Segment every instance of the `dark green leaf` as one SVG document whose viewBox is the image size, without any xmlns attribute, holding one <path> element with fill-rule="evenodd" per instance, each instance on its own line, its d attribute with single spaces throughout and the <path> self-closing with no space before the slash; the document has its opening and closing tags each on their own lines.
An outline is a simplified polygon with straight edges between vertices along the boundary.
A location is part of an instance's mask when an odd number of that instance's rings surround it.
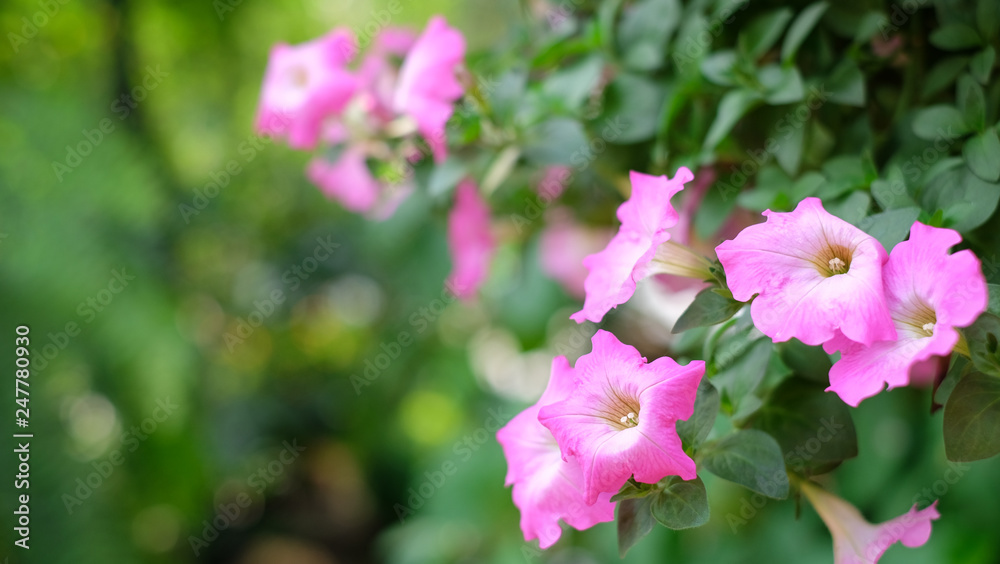
<svg viewBox="0 0 1000 564">
<path fill-rule="evenodd" d="M 857 190 L 852 192 L 846 197 L 840 200 L 827 203 L 826 208 L 829 213 L 844 220 L 854 225 L 858 225 L 867 215 L 871 204 L 871 197 L 868 192 L 861 190 Z"/>
<path fill-rule="evenodd" d="M 743 343 L 738 342 L 735 348 L 720 349 L 714 360 L 717 366 L 723 367 L 713 378 L 714 383 L 722 390 L 733 408 L 733 413 L 739 412 L 740 418 L 750 415 L 755 408 L 760 406 L 755 400 L 755 393 L 766 373 L 775 347 L 769 338 L 759 338 L 759 333 L 752 332 L 751 337 L 757 339 L 739 347 Z M 748 402 L 748 407 L 743 407 Z"/>
<path fill-rule="evenodd" d="M 933 399 L 932 410 L 938 409 L 946 404 L 952 392 L 957 384 L 973 367 L 969 360 L 965 356 L 958 354 L 953 354 L 950 359 L 949 367 L 944 377 L 940 382 L 936 382 L 933 394 Z"/>
<path fill-rule="evenodd" d="M 969 66 L 972 74 L 980 84 L 985 85 L 989 82 L 989 80 L 995 60 L 996 51 L 991 44 L 971 58 Z"/>
<path fill-rule="evenodd" d="M 698 389 L 692 417 L 684 421 L 677 421 L 676 430 L 684 445 L 689 446 L 696 446 L 703 442 L 713 428 L 720 406 L 720 400 L 718 392 L 707 378 L 702 378 Z"/>
<path fill-rule="evenodd" d="M 786 381 L 773 392 L 751 422 L 752 427 L 765 431 L 777 440 L 784 453 L 785 463 L 794 470 L 811 474 L 818 471 L 827 470 L 832 466 L 857 455 L 857 436 L 848 406 L 836 394 L 824 392 L 825 386 L 806 382 L 798 379 L 791 379 Z"/>
<path fill-rule="evenodd" d="M 650 497 L 652 517 L 662 525 L 671 529 L 679 530 L 697 527 L 704 524 L 708 521 L 710 514 L 706 491 L 703 483 L 699 477 L 689 481 L 683 481 L 676 477 L 667 478 L 667 485 L 656 494 Z"/>
<path fill-rule="evenodd" d="M 679 333 L 691 328 L 696 327 L 713 325 L 727 320 L 743 307 L 743 303 L 718 293 L 710 287 L 698 293 L 690 306 L 680 317 L 675 324 L 672 333 Z"/>
<path fill-rule="evenodd" d="M 992 314 L 1000 316 L 1000 285 L 994 284 L 987 284 L 989 295 L 989 299 L 987 311 Z"/>
<path fill-rule="evenodd" d="M 646 496 L 653 492 L 653 488 L 648 484 L 644 484 L 638 483 L 630 479 L 622 487 L 609 501 L 616 502 L 628 499 L 638 499 Z"/>
<path fill-rule="evenodd" d="M 620 557 L 624 558 L 628 550 L 651 531 L 655 522 L 651 512 L 652 499 L 648 496 L 640 499 L 626 499 L 617 503 L 617 517 L 618 545 Z"/>
<path fill-rule="evenodd" d="M 957 88 L 957 102 L 959 111 L 961 112 L 965 123 L 970 129 L 977 131 L 982 131 L 985 127 L 985 95 L 981 86 L 973 79 L 971 75 L 963 75 L 958 79 Z"/>
<path fill-rule="evenodd" d="M 829 383 L 829 371 L 832 365 L 828 355 L 818 346 L 809 346 L 796 339 L 792 339 L 779 345 L 779 356 L 785 363 L 796 374 L 817 382 Z"/>
<path fill-rule="evenodd" d="M 873 181 L 870 187 L 872 195 L 881 208 L 888 210 L 909 207 L 915 207 L 916 203 L 910 195 L 909 191 L 905 183 L 899 177 L 891 180 L 885 180 L 881 179 Z"/>
<path fill-rule="evenodd" d="M 928 73 L 924 83 L 922 98 L 928 99 L 953 83 L 964 70 L 970 58 L 963 56 L 958 56 L 945 59 L 935 65 Z"/>
<path fill-rule="evenodd" d="M 704 446 L 701 452 L 699 466 L 721 478 L 741 485 L 753 491 L 772 498 L 781 499 L 787 497 L 789 485 L 782 451 L 776 440 L 761 430 L 750 429 L 737 431 L 720 440 Z"/>
<path fill-rule="evenodd" d="M 734 188 L 722 183 L 717 182 L 706 192 L 701 204 L 695 212 L 694 226 L 696 234 L 701 238 L 706 239 L 712 238 L 721 228 L 729 216 L 736 203 L 736 194 L 739 188 Z"/>
<path fill-rule="evenodd" d="M 970 169 L 980 178 L 989 182 L 996 182 L 1000 177 L 1000 140 L 994 128 L 987 128 L 985 131 L 967 140 L 963 148 L 963 155 Z"/>
<path fill-rule="evenodd" d="M 878 240 L 887 251 L 891 251 L 894 246 L 905 239 L 913 224 L 919 216 L 921 209 L 917 207 L 906 207 L 891 210 L 866 217 L 858 225 L 861 229 Z"/>
<path fill-rule="evenodd" d="M 741 47 L 752 59 L 756 59 L 768 51 L 778 40 L 793 15 L 792 11 L 786 8 L 782 8 L 759 17 L 746 26 L 740 34 L 739 41 Z"/>
<path fill-rule="evenodd" d="M 970 131 L 963 118 L 962 112 L 953 106 L 937 105 L 920 110 L 915 115 L 913 123 L 913 131 L 919 138 L 931 141 L 939 139 L 951 139 L 964 134 Z"/>
<path fill-rule="evenodd" d="M 864 77 L 856 63 L 849 59 L 844 59 L 832 72 L 825 87 L 830 93 L 829 100 L 840 104 L 865 107 L 865 90 Z"/>
<path fill-rule="evenodd" d="M 1000 341 L 1000 317 L 988 312 L 980 315 L 974 323 L 963 331 L 967 341 L 971 358 L 975 366 L 979 371 L 996 376 L 1000 376 L 1000 354 L 998 354 L 998 341 Z"/>
<path fill-rule="evenodd" d="M 1000 31 L 1000 4 L 994 0 L 978 0 L 976 10 L 976 20 L 977 26 L 984 38 L 989 41 L 995 39 Z"/>
<path fill-rule="evenodd" d="M 974 371 L 969 373 L 958 382 L 945 405 L 944 418 L 944 437 L 946 454 L 949 460 L 960 462 L 974 461 L 992 457 L 1000 452 L 1000 378 Z"/>
<path fill-rule="evenodd" d="M 944 50 L 952 51 L 956 51 L 975 47 L 981 44 L 982 40 L 976 30 L 964 24 L 958 23 L 951 23 L 940 27 L 932 32 L 930 36 L 930 42 L 937 47 Z"/>
<path fill-rule="evenodd" d="M 761 101 L 760 94 L 750 90 L 741 89 L 731 91 L 725 94 L 719 104 L 715 119 L 709 129 L 702 148 L 707 151 L 712 151 L 718 144 L 732 129 L 735 125 L 747 112 Z"/>
<path fill-rule="evenodd" d="M 789 27 L 782 45 L 781 56 L 783 62 L 787 64 L 791 62 L 801 44 L 805 40 L 828 8 L 828 3 L 824 1 L 820 1 L 812 4 L 802 10 Z"/>
<path fill-rule="evenodd" d="M 928 210 L 943 210 L 944 224 L 960 232 L 967 232 L 983 224 L 992 216 L 1000 198 L 1000 185 L 984 181 L 959 162 L 959 166 L 951 168 L 935 175 L 928 183 L 923 192 L 921 200 L 924 208 Z"/>
</svg>

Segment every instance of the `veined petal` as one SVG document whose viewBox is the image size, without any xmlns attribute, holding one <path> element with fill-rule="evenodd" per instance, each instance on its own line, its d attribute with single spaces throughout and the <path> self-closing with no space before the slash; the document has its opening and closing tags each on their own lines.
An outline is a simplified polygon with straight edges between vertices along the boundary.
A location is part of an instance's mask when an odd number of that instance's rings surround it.
<svg viewBox="0 0 1000 564">
<path fill-rule="evenodd" d="M 826 212 L 817 198 L 805 198 L 792 213 L 763 212 L 768 221 L 745 228 L 735 239 L 724 242 L 715 249 L 725 271 L 730 289 L 737 300 L 748 301 L 756 295 L 750 313 L 757 328 L 778 343 L 795 337 L 809 345 L 819 345 L 833 338 L 839 330 L 848 339 L 865 344 L 896 337 L 882 285 L 882 267 L 888 257 L 879 242 L 857 228 Z"/>
</svg>

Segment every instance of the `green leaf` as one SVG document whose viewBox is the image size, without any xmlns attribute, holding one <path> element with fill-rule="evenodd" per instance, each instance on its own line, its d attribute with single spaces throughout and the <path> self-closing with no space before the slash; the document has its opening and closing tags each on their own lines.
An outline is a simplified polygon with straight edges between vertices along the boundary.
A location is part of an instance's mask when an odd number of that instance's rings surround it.
<svg viewBox="0 0 1000 564">
<path fill-rule="evenodd" d="M 638 483 L 630 479 L 621 488 L 610 500 L 612 502 L 616 502 L 628 499 L 637 499 L 648 496 L 654 489 L 647 484 Z"/>
<path fill-rule="evenodd" d="M 761 98 L 759 94 L 751 90 L 743 89 L 728 91 L 720 101 L 715 119 L 710 127 L 703 144 L 703 150 L 712 151 L 724 137 L 728 135 L 737 122 L 752 108 L 760 102 Z"/>
<path fill-rule="evenodd" d="M 982 131 L 985 127 L 985 95 L 981 86 L 969 75 L 964 75 L 958 79 L 957 90 L 957 102 L 959 111 L 962 112 L 963 119 L 966 125 L 973 130 Z"/>
<path fill-rule="evenodd" d="M 983 37 L 988 41 L 995 39 L 1000 31 L 1000 4 L 994 0 L 978 0 L 976 10 L 976 23 Z"/>
<path fill-rule="evenodd" d="M 677 477 L 673 476 L 666 480 L 666 486 L 656 494 L 647 499 L 651 500 L 651 512 L 656 521 L 662 525 L 671 529 L 679 530 L 697 527 L 707 523 L 710 513 L 705 486 L 699 477 L 689 481 L 684 481 Z"/>
<path fill-rule="evenodd" d="M 731 50 L 723 50 L 711 54 L 701 61 L 700 70 L 707 80 L 716 84 L 723 86 L 733 86 L 735 82 L 733 73 L 733 69 L 737 61 L 737 55 L 735 51 Z"/>
<path fill-rule="evenodd" d="M 849 59 L 844 59 L 831 73 L 825 86 L 831 94 L 829 100 L 841 104 L 861 107 L 865 107 L 865 91 L 864 76 L 855 62 Z"/>
<path fill-rule="evenodd" d="M 792 191 L 792 181 L 781 169 L 772 165 L 764 165 L 757 174 L 756 186 L 751 190 L 747 190 L 740 193 L 737 198 L 738 204 L 748 210 L 761 212 L 765 210 L 774 208 L 777 200 L 783 195 L 786 201 Z"/>
<path fill-rule="evenodd" d="M 858 225 L 867 215 L 871 205 L 871 197 L 868 192 L 861 190 L 856 190 L 851 192 L 845 197 L 837 201 L 827 203 L 826 208 L 829 213 L 844 220 L 853 225 Z"/>
<path fill-rule="evenodd" d="M 627 144 L 646 140 L 654 136 L 657 126 L 657 117 L 660 113 L 666 92 L 661 85 L 643 76 L 623 73 L 617 76 L 608 87 L 606 96 L 607 112 L 604 117 L 614 123 L 621 123 L 623 129 L 620 134 L 606 141 L 620 144 Z M 582 145 L 575 145 L 571 150 L 578 150 Z"/>
<path fill-rule="evenodd" d="M 779 143 L 779 147 L 775 155 L 776 160 L 783 170 L 790 175 L 795 176 L 798 172 L 802 159 L 805 142 L 805 128 L 800 125 L 789 129 Z"/>
<path fill-rule="evenodd" d="M 962 113 L 956 107 L 945 105 L 935 105 L 918 111 L 915 115 L 913 123 L 913 132 L 921 139 L 932 141 L 939 139 L 951 139 L 969 132 L 969 128 L 964 121 Z"/>
<path fill-rule="evenodd" d="M 796 67 L 781 67 L 777 65 L 768 65 L 758 70 L 757 77 L 764 89 L 766 103 L 773 105 L 789 104 L 803 100 L 805 96 L 805 91 L 801 75 Z"/>
<path fill-rule="evenodd" d="M 678 319 L 673 328 L 672 333 L 676 334 L 695 327 L 715 325 L 729 319 L 743 307 L 744 303 L 740 302 L 716 292 L 713 288 L 706 288 L 697 294 L 693 302 Z"/>
<path fill-rule="evenodd" d="M 782 63 L 790 64 L 798 50 L 800 46 L 808 36 L 828 8 L 828 3 L 824 1 L 820 1 L 812 4 L 802 10 L 792 23 L 789 28 L 782 45 L 781 54 Z"/>
<path fill-rule="evenodd" d="M 600 78 L 604 67 L 603 58 L 597 55 L 592 55 L 575 64 L 560 69 L 546 78 L 542 85 L 542 92 L 549 98 L 559 102 L 563 107 L 572 112 L 576 112 L 587 99 Z"/>
<path fill-rule="evenodd" d="M 964 24 L 958 23 L 951 23 L 940 27 L 932 32 L 930 36 L 930 42 L 938 48 L 949 51 L 958 51 L 978 46 L 982 44 L 982 40 L 976 30 Z"/>
<path fill-rule="evenodd" d="M 750 415 L 758 405 L 755 401 L 756 397 L 754 394 L 767 373 L 774 347 L 770 339 L 759 337 L 759 332 L 750 333 L 755 340 L 743 343 L 738 342 L 735 349 L 720 349 L 713 360 L 717 366 L 725 367 L 718 372 L 713 379 L 733 407 L 733 413 L 739 413 L 741 419 Z"/>
<path fill-rule="evenodd" d="M 964 233 L 982 225 L 992 216 L 1000 199 L 1000 185 L 984 181 L 959 161 L 957 167 L 944 170 L 929 180 L 923 191 L 921 202 L 925 210 L 943 210 L 944 225 Z"/>
<path fill-rule="evenodd" d="M 651 531 L 655 523 L 651 511 L 652 500 L 649 496 L 639 499 L 626 499 L 617 503 L 617 522 L 619 557 L 624 558 L 628 550 Z"/>
<path fill-rule="evenodd" d="M 972 362 L 979 371 L 996 376 L 1000 376 L 1000 354 L 998 354 L 998 342 L 1000 342 L 1000 317 L 988 312 L 980 315 L 974 323 L 963 331 L 968 343 Z"/>
<path fill-rule="evenodd" d="M 702 378 L 698 388 L 697 395 L 694 406 L 694 413 L 688 420 L 676 422 L 676 432 L 686 446 L 696 446 L 703 442 L 713 428 L 720 406 L 720 398 L 718 392 L 707 378 Z"/>
<path fill-rule="evenodd" d="M 955 354 L 951 356 L 949 368 L 944 377 L 940 382 L 936 382 L 933 394 L 932 410 L 938 409 L 944 406 L 947 402 L 953 390 L 961 379 L 973 369 L 972 364 L 966 357 L 959 354 Z"/>
<path fill-rule="evenodd" d="M 732 189 L 725 189 L 725 184 L 715 183 L 705 194 L 700 205 L 695 212 L 694 225 L 697 236 L 704 239 L 710 239 L 717 233 L 730 215 L 736 204 L 736 199 Z"/>
<path fill-rule="evenodd" d="M 938 63 L 929 71 L 925 80 L 922 95 L 922 99 L 926 100 L 928 99 L 953 83 L 964 70 L 966 65 L 970 61 L 969 57 L 961 56 L 956 56 L 945 59 Z"/>
<path fill-rule="evenodd" d="M 970 71 L 980 84 L 985 85 L 989 82 L 989 80 L 995 60 L 996 52 L 991 44 L 971 58 L 969 65 Z"/>
<path fill-rule="evenodd" d="M 429 177 L 428 184 L 428 193 L 432 196 L 440 196 L 449 192 L 457 185 L 460 180 L 468 174 L 467 166 L 464 162 L 450 155 L 445 161 L 434 167 Z"/>
<path fill-rule="evenodd" d="M 781 359 L 795 374 L 811 380 L 825 384 L 829 382 L 829 371 L 832 366 L 829 356 L 818 346 L 809 346 L 794 338 L 779 345 L 779 354 Z"/>
<path fill-rule="evenodd" d="M 859 223 L 858 227 L 879 241 L 887 251 L 891 251 L 894 246 L 905 239 L 913 224 L 919 216 L 921 209 L 915 206 L 890 210 L 866 217 Z"/>
<path fill-rule="evenodd" d="M 989 182 L 996 182 L 1000 177 L 1000 140 L 994 128 L 987 128 L 984 132 L 967 140 L 963 148 L 963 155 L 970 169 L 980 178 Z"/>
<path fill-rule="evenodd" d="M 825 386 L 794 378 L 785 381 L 770 396 L 751 422 L 752 427 L 765 431 L 777 440 L 783 450 L 786 465 L 797 471 L 813 475 L 827 471 L 844 460 L 857 455 L 857 436 L 848 406 L 835 394 L 824 392 Z"/>
<path fill-rule="evenodd" d="M 965 462 L 987 459 L 1000 453 L 1000 378 L 973 371 L 969 373 L 959 381 L 950 395 L 945 407 L 943 424 L 946 456 L 950 461 Z"/>
<path fill-rule="evenodd" d="M 624 10 L 619 26 L 617 39 L 625 65 L 636 70 L 646 71 L 658 68 L 665 62 L 667 43 L 680 22 L 682 12 L 679 0 L 642 0 L 633 4 Z"/>
<path fill-rule="evenodd" d="M 789 8 L 782 8 L 759 17 L 755 19 L 741 31 L 738 41 L 741 49 L 753 59 L 756 59 L 765 53 L 777 42 L 788 23 L 791 19 L 793 14 Z"/>
<path fill-rule="evenodd" d="M 778 443 L 767 432 L 751 429 L 737 431 L 718 441 L 705 446 L 701 452 L 699 466 L 721 478 L 736 483 L 765 496 L 781 500 L 788 495 L 789 484 L 782 452 Z"/>
<path fill-rule="evenodd" d="M 1000 316 L 1000 285 L 994 284 L 987 284 L 989 296 L 987 311 L 992 314 Z"/>
<path fill-rule="evenodd" d="M 905 183 L 899 177 L 891 180 L 884 179 L 880 179 L 873 181 L 870 187 L 872 195 L 881 208 L 888 210 L 902 208 L 905 207 L 916 207 L 915 202 L 911 196 Z"/>
<path fill-rule="evenodd" d="M 529 160 L 539 165 L 560 164 L 567 164 L 580 147 L 587 147 L 588 140 L 582 125 L 576 119 L 561 117 L 554 117 L 539 124 L 528 133 L 528 137 L 523 154 Z"/>
</svg>

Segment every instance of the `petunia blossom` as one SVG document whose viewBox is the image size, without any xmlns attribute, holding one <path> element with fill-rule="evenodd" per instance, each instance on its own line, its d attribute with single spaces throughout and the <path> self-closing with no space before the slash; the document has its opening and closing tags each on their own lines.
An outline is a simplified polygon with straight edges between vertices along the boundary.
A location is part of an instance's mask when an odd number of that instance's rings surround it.
<svg viewBox="0 0 1000 564">
<path fill-rule="evenodd" d="M 619 206 L 617 214 L 621 224 L 618 232 L 603 250 L 584 259 L 584 265 L 589 272 L 584 285 L 586 294 L 583 309 L 570 317 L 579 323 L 586 321 L 599 322 L 608 311 L 627 301 L 634 294 L 637 281 L 652 273 L 647 267 L 654 258 L 660 245 L 670 239 L 669 229 L 678 222 L 679 216 L 669 200 L 694 178 L 689 169 L 680 167 L 672 180 L 662 176 L 653 176 L 631 171 L 630 176 L 632 191 L 630 198 Z"/>
<path fill-rule="evenodd" d="M 898 335 L 896 340 L 875 342 L 868 348 L 839 335 L 823 346 L 830 353 L 840 349 L 841 358 L 830 371 L 830 390 L 835 391 L 848 405 L 857 406 L 863 399 L 876 395 L 887 384 L 889 389 L 911 384 L 932 357 L 949 355 L 960 339 L 955 328 L 971 325 L 988 306 L 988 291 L 979 260 L 971 251 L 965 250 L 949 255 L 949 248 L 961 242 L 961 236 L 955 230 L 931 227 L 917 222 L 911 227 L 910 239 L 895 246 L 883 270 L 883 281 L 889 309 Z"/>
<path fill-rule="evenodd" d="M 442 162 L 446 156 L 445 125 L 452 115 L 455 103 L 465 92 L 455 73 L 465 56 L 465 40 L 461 33 L 448 25 L 443 17 L 437 16 L 431 19 L 427 27 L 411 48 L 401 67 L 393 104 L 396 111 L 409 116 L 415 120 L 419 131 L 431 148 L 436 162 Z"/>
<path fill-rule="evenodd" d="M 813 484 L 807 482 L 802 485 L 802 491 L 808 498 L 832 534 L 834 546 L 834 564 L 876 564 L 888 548 L 897 542 L 911 548 L 920 547 L 928 541 L 932 530 L 931 521 L 938 519 L 940 515 L 936 508 L 937 501 L 920 511 L 915 505 L 906 513 L 889 521 L 876 525 L 867 522 L 853 505 Z"/>
<path fill-rule="evenodd" d="M 697 475 L 695 463 L 685 452 L 676 431 L 676 422 L 692 417 L 698 385 L 705 371 L 704 361 L 693 361 L 683 367 L 667 356 L 648 363 L 635 348 L 623 344 L 611 333 L 599 330 L 592 339 L 593 351 L 579 358 L 574 369 L 575 388 L 567 398 L 541 407 L 538 420 L 552 432 L 565 459 L 575 458 L 582 465 L 584 498 L 588 504 L 596 503 L 601 493 L 616 493 L 632 475 L 638 482 L 655 483 L 666 476 L 677 475 L 686 480 L 694 479 Z"/>
<path fill-rule="evenodd" d="M 786 341 L 794 337 L 809 345 L 819 345 L 831 339 L 839 332 L 853 341 L 868 345 L 877 340 L 894 339 L 896 335 L 882 286 L 882 268 L 888 256 L 879 242 L 859 229 L 825 211 L 818 198 L 806 198 L 791 212 L 783 213 L 764 211 L 767 222 L 746 227 L 735 239 L 724 241 L 716 250 L 734 298 L 740 301 L 749 301 L 756 295 L 751 307 L 751 316 L 756 327 L 776 342 Z"/>
<path fill-rule="evenodd" d="M 491 232 L 490 219 L 490 209 L 471 180 L 465 180 L 456 188 L 454 205 L 448 217 L 448 242 L 453 264 L 453 269 L 447 280 L 447 286 L 457 297 L 466 298 L 473 296 L 487 277 L 490 263 L 495 252 L 496 243 Z"/>
<path fill-rule="evenodd" d="M 357 90 L 358 80 L 346 67 L 355 52 L 354 38 L 349 30 L 337 29 L 323 37 L 297 46 L 278 44 L 271 49 L 255 123 L 257 133 L 275 136 L 287 136 L 289 144 L 294 148 L 311 149 L 317 144 L 325 119 L 341 112 Z"/>
<path fill-rule="evenodd" d="M 583 471 L 576 459 L 563 460 L 558 446 L 550 431 L 539 422 L 538 415 L 541 406 L 567 398 L 573 389 L 573 370 L 564 356 L 553 359 L 548 386 L 538 402 L 516 416 L 497 432 L 497 440 L 501 445 L 508 463 L 506 485 L 513 485 L 513 499 L 521 514 L 521 528 L 526 542 L 538 538 L 540 547 L 544 549 L 554 544 L 561 536 L 560 519 L 578 530 L 586 529 L 598 523 L 614 520 L 614 503 L 610 502 L 611 493 L 601 494 L 595 504 L 586 504 L 583 495 Z"/>
</svg>

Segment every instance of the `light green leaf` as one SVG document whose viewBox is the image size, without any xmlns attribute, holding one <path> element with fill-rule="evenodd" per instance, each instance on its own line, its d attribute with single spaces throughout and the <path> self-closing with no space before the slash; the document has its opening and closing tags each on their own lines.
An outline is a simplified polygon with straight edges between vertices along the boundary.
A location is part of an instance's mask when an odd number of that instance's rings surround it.
<svg viewBox="0 0 1000 564">
<path fill-rule="evenodd" d="M 756 59 L 765 53 L 777 42 L 788 23 L 791 19 L 793 14 L 789 8 L 783 8 L 758 17 L 743 29 L 739 36 L 739 43 L 743 51 L 749 55 L 751 59 Z"/>
<path fill-rule="evenodd" d="M 969 63 L 970 71 L 980 84 L 985 85 L 988 83 L 995 61 L 996 52 L 993 46 L 989 45 L 985 49 L 973 56 Z"/>
<path fill-rule="evenodd" d="M 702 73 L 709 81 L 722 86 L 731 86 L 735 84 L 733 73 L 733 69 L 737 61 L 737 55 L 735 51 L 729 50 L 724 50 L 713 53 L 708 56 L 701 62 L 700 67 Z"/>
<path fill-rule="evenodd" d="M 913 123 L 913 131 L 919 138 L 931 141 L 942 139 L 950 139 L 964 134 L 970 131 L 963 118 L 962 112 L 953 106 L 943 105 L 936 105 L 921 110 L 916 113 Z"/>
<path fill-rule="evenodd" d="M 691 304 L 678 319 L 671 332 L 675 334 L 696 327 L 715 325 L 729 319 L 746 304 L 716 292 L 714 288 L 706 288 L 697 294 L 694 300 Z"/>
<path fill-rule="evenodd" d="M 619 26 L 617 39 L 622 55 L 622 61 L 632 69 L 646 71 L 658 68 L 665 62 L 667 43 L 680 22 L 682 12 L 679 0 L 642 0 L 633 4 L 624 10 Z"/>
<path fill-rule="evenodd" d="M 964 75 L 958 79 L 957 90 L 957 99 L 958 109 L 962 114 L 965 124 L 970 128 L 977 131 L 982 131 L 985 127 L 985 95 L 981 86 L 969 75 Z"/>
<path fill-rule="evenodd" d="M 865 107 L 865 90 L 864 77 L 856 63 L 849 59 L 844 59 L 832 72 L 828 79 L 825 89 L 831 92 L 830 100 L 837 103 L 861 107 Z"/>
<path fill-rule="evenodd" d="M 789 104 L 800 101 L 805 98 L 805 91 L 801 75 L 796 67 L 781 67 L 777 65 L 768 65 L 758 70 L 757 77 L 764 89 L 766 103 L 773 105 Z"/>
<path fill-rule="evenodd" d="M 1000 177 L 1000 140 L 994 128 L 987 128 L 984 132 L 967 140 L 963 148 L 963 155 L 970 169 L 980 178 L 989 182 L 996 182 Z"/>
<path fill-rule="evenodd" d="M 725 94 L 720 102 L 715 119 L 709 129 L 703 145 L 704 151 L 712 151 L 724 137 L 728 135 L 737 122 L 752 108 L 761 102 L 761 95 L 751 90 L 741 89 L 731 91 Z"/>
<path fill-rule="evenodd" d="M 788 65 L 792 61 L 800 46 L 808 36 L 818 22 L 829 6 L 827 2 L 821 1 L 812 4 L 802 10 L 792 23 L 789 28 L 782 45 L 781 56 L 782 62 Z"/>
<path fill-rule="evenodd" d="M 921 209 L 916 206 L 893 209 L 866 217 L 859 223 L 858 227 L 879 241 L 887 251 L 891 251 L 894 246 L 905 239 L 913 224 L 919 216 Z"/>
</svg>

